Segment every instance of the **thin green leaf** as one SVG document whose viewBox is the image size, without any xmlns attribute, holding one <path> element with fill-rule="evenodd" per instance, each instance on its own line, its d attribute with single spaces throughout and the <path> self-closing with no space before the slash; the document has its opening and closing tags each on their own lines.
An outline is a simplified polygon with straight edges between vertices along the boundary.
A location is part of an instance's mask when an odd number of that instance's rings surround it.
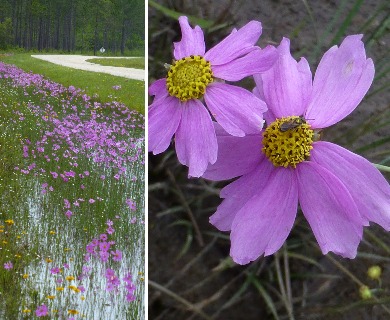
<svg viewBox="0 0 390 320">
<path fill-rule="evenodd" d="M 361 153 L 368 150 L 378 147 L 388 142 L 390 142 L 390 136 L 388 137 L 384 137 L 386 138 L 379 139 L 369 144 L 364 146 L 357 149 L 356 150 L 357 153 Z"/>
<path fill-rule="evenodd" d="M 322 265 L 313 259 L 303 255 L 297 253 L 289 252 L 288 251 L 288 256 L 292 258 L 302 260 L 314 265 L 317 267 L 322 271 L 324 271 Z"/>
<path fill-rule="evenodd" d="M 343 0 L 338 7 L 338 8 L 334 14 L 332 19 L 326 27 L 324 31 L 319 38 L 319 40 L 317 44 L 312 51 L 311 55 L 310 56 L 310 60 L 312 60 L 316 58 L 321 49 L 325 39 L 329 36 L 333 29 L 336 23 L 340 17 L 345 8 L 346 4 L 350 1 L 346 0 Z"/>
<path fill-rule="evenodd" d="M 251 274 L 249 274 L 248 277 L 252 283 L 257 289 L 263 298 L 269 308 L 271 312 L 274 317 L 274 319 L 278 320 L 280 319 L 277 312 L 275 305 L 271 297 L 265 289 L 257 279 Z"/>
<path fill-rule="evenodd" d="M 190 22 L 195 25 L 199 25 L 199 26 L 204 29 L 208 29 L 215 25 L 214 21 L 202 19 L 198 17 L 189 15 L 179 12 L 170 9 L 164 6 L 159 4 L 152 0 L 149 0 L 148 3 L 149 5 L 162 13 L 168 17 L 173 19 L 176 20 L 181 16 L 187 16 Z"/>
<path fill-rule="evenodd" d="M 378 170 L 386 172 L 390 172 L 390 167 L 388 166 L 381 165 L 377 164 L 374 164 L 374 165 Z"/>
<path fill-rule="evenodd" d="M 385 33 L 390 25 L 390 16 L 385 16 L 379 24 L 375 30 L 366 41 L 366 46 L 369 47 L 374 43 L 372 42 L 379 40 Z"/>
<path fill-rule="evenodd" d="M 338 44 L 340 41 L 342 36 L 345 35 L 347 29 L 351 23 L 353 18 L 358 12 L 364 0 L 356 0 L 354 5 L 349 12 L 343 22 L 341 26 L 334 37 L 331 42 L 333 44 Z"/>
</svg>

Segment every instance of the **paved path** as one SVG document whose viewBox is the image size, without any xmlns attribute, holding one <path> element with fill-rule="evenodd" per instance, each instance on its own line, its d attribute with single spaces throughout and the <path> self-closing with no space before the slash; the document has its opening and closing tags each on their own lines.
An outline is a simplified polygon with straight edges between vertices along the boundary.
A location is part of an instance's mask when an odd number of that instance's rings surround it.
<svg viewBox="0 0 390 320">
<path fill-rule="evenodd" d="M 32 55 L 32 57 L 43 60 L 60 65 L 73 68 L 87 71 L 107 73 L 113 75 L 132 79 L 145 81 L 145 70 L 141 69 L 108 66 L 104 66 L 86 61 L 86 60 L 96 58 L 125 58 L 123 57 L 110 57 L 92 56 L 70 55 Z"/>
</svg>

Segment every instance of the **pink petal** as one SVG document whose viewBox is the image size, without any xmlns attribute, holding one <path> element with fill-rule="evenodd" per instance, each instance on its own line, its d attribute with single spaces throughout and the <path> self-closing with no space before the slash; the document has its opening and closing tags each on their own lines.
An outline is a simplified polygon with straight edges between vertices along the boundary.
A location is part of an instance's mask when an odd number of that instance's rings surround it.
<svg viewBox="0 0 390 320">
<path fill-rule="evenodd" d="M 253 93 L 262 100 L 266 100 L 265 99 L 263 88 L 263 82 L 261 74 L 255 74 L 254 73 L 253 78 L 255 82 L 255 86 L 253 90 Z"/>
<path fill-rule="evenodd" d="M 326 169 L 313 162 L 303 162 L 298 165 L 296 169 L 299 187 L 299 199 L 302 210 L 311 227 L 324 255 L 330 251 L 344 257 L 353 258 L 357 255 L 357 248 L 362 236 L 363 222 L 360 216 L 358 209 L 349 192 L 339 179 Z"/>
<path fill-rule="evenodd" d="M 175 139 L 176 145 L 176 150 L 179 162 L 189 167 L 189 176 L 194 177 L 199 177 L 203 174 L 207 167 L 208 163 L 215 163 L 217 158 L 218 146 L 214 127 L 210 116 L 204 105 L 198 100 L 190 100 L 181 105 L 183 109 L 181 121 L 176 133 Z"/>
<path fill-rule="evenodd" d="M 179 126 L 182 112 L 182 107 L 180 101 L 176 98 L 170 96 L 156 100 L 149 106 L 148 115 L 148 150 L 153 152 L 153 154 L 158 154 L 165 151 L 168 147 L 174 134 Z"/>
<path fill-rule="evenodd" d="M 204 96 L 206 103 L 211 113 L 218 123 L 230 134 L 236 136 L 243 136 L 246 134 L 255 133 L 259 133 L 263 126 L 263 119 L 262 115 L 267 109 L 265 103 L 248 91 L 242 88 L 222 83 L 212 83 L 207 88 L 206 93 Z"/>
<path fill-rule="evenodd" d="M 231 229 L 231 247 L 230 254 L 235 262 L 239 264 L 246 264 L 255 260 L 263 254 L 266 256 L 275 253 L 284 243 L 290 232 L 296 217 L 298 201 L 298 190 L 295 175 L 291 169 L 279 168 L 273 171 L 273 173 L 263 188 L 259 188 L 258 193 L 249 200 L 235 216 Z"/>
<path fill-rule="evenodd" d="M 203 32 L 199 26 L 195 26 L 193 30 L 188 22 L 188 18 L 185 16 L 181 16 L 179 19 L 179 23 L 181 28 L 182 38 L 180 42 L 174 42 L 174 56 L 176 60 L 193 55 L 197 55 L 204 56 L 205 52 L 205 45 Z"/>
<path fill-rule="evenodd" d="M 256 85 L 253 90 L 253 94 L 257 97 L 264 101 L 265 101 L 265 99 L 263 89 L 263 84 L 261 74 L 255 74 L 253 77 L 255 81 Z M 263 115 L 263 117 L 267 125 L 268 125 L 275 121 L 276 119 L 275 115 L 272 113 L 271 109 L 268 109 Z"/>
<path fill-rule="evenodd" d="M 225 198 L 218 207 L 216 212 L 210 217 L 210 223 L 222 231 L 230 231 L 231 229 L 232 223 L 237 213 L 245 204 L 250 199 L 266 186 L 268 180 L 271 173 L 274 169 L 273 165 L 265 158 L 263 160 L 256 169 L 233 182 L 228 185 L 221 190 L 220 197 Z"/>
<path fill-rule="evenodd" d="M 168 95 L 169 94 L 166 88 L 166 78 L 162 78 L 153 82 L 149 87 L 149 94 L 152 96 Z"/>
<path fill-rule="evenodd" d="M 154 97 L 153 103 L 156 103 L 158 99 L 164 99 L 169 96 L 169 94 L 166 87 L 166 78 L 164 78 L 162 79 L 156 80 L 156 81 L 152 83 L 149 87 L 149 94 Z"/>
<path fill-rule="evenodd" d="M 235 30 L 223 40 L 215 46 L 208 51 L 204 56 L 206 60 L 211 62 L 212 66 L 224 64 L 229 62 L 237 58 L 246 54 L 255 49 L 254 45 L 255 45 L 259 38 L 261 34 L 262 30 L 261 23 L 257 21 L 252 21 L 247 24 L 237 31 Z"/>
<path fill-rule="evenodd" d="M 378 224 L 388 231 L 390 231 L 390 187 L 387 181 L 377 169 L 368 161 L 362 157 L 347 150 L 337 145 L 327 142 L 320 141 L 315 143 L 311 155 L 312 160 L 328 170 L 338 177 L 348 190 L 356 203 L 363 218 Z"/>
<path fill-rule="evenodd" d="M 373 80 L 375 71 L 373 63 L 371 59 L 366 59 L 366 55 L 363 42 L 361 41 L 362 35 L 347 36 L 338 49 L 337 45 L 328 50 L 323 57 L 318 67 L 314 78 L 313 87 L 312 99 L 306 113 L 306 119 L 315 119 L 310 122 L 314 128 L 324 128 L 332 125 L 338 122 L 352 112 L 361 101 L 371 85 Z"/>
<path fill-rule="evenodd" d="M 213 66 L 212 68 L 213 74 L 215 77 L 229 81 L 238 81 L 248 76 L 249 76 L 266 71 L 272 67 L 278 56 L 277 50 L 273 46 L 269 46 L 262 50 L 258 48 L 252 51 L 246 55 L 242 57 L 222 65 Z"/>
<path fill-rule="evenodd" d="M 311 86 L 311 74 L 309 66 L 307 62 L 303 57 L 299 63 L 290 55 L 290 43 L 288 39 L 284 38 L 278 48 L 279 58 L 274 65 L 272 69 L 262 74 L 262 89 L 267 105 L 276 118 L 291 116 L 299 116 L 303 115 L 310 98 Z"/>
<path fill-rule="evenodd" d="M 262 137 L 260 134 L 256 135 L 248 135 L 244 137 L 235 137 L 228 134 L 221 126 L 216 123 L 213 123 L 216 129 L 216 133 L 218 146 L 218 153 L 217 160 L 214 164 L 209 165 L 202 177 L 211 180 L 227 180 L 247 173 L 254 170 L 259 164 L 264 157 L 264 155 L 261 150 L 262 148 Z"/>
</svg>

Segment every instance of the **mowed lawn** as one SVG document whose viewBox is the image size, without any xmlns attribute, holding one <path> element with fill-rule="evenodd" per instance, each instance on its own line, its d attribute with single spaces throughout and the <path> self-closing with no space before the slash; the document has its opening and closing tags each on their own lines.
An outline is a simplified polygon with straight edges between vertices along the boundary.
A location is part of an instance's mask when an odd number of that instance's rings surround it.
<svg viewBox="0 0 390 320">
<path fill-rule="evenodd" d="M 38 59 L 32 58 L 30 54 L 22 53 L 24 54 L 0 55 L 0 61 L 10 64 L 13 64 L 26 71 L 40 74 L 67 87 L 72 86 L 85 90 L 85 93 L 97 101 L 104 103 L 112 101 L 118 101 L 123 103 L 131 109 L 136 110 L 145 115 L 145 83 L 141 81 L 123 78 L 103 73 L 90 72 L 61 66 L 47 62 Z M 115 59 L 107 59 L 106 63 Z M 144 60 L 143 58 L 137 58 L 137 60 L 141 59 Z M 121 60 L 128 60 L 126 59 L 118 59 Z"/>
<path fill-rule="evenodd" d="M 105 66 L 125 67 L 126 68 L 145 69 L 145 59 L 142 57 L 138 57 L 134 58 L 96 58 L 85 60 L 92 63 L 94 63 Z"/>
</svg>

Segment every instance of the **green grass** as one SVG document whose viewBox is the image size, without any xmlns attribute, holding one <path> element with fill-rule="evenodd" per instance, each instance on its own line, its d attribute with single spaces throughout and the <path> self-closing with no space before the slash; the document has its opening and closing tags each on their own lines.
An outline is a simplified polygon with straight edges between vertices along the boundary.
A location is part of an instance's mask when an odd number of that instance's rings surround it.
<svg viewBox="0 0 390 320">
<path fill-rule="evenodd" d="M 16 54 L 9 56 L 0 56 L 0 60 L 9 64 L 13 64 L 26 71 L 31 71 L 43 75 L 53 81 L 66 86 L 72 85 L 77 88 L 85 90 L 86 94 L 103 103 L 115 100 L 123 103 L 131 109 L 136 110 L 144 114 L 145 112 L 145 96 L 144 98 L 145 85 L 143 81 L 134 80 L 110 75 L 102 73 L 98 73 L 79 70 L 61 66 L 36 59 L 31 57 L 30 54 L 25 53 L 21 54 Z M 111 87 L 121 85 L 121 90 L 115 90 Z"/>
<path fill-rule="evenodd" d="M 95 58 L 91 59 L 85 60 L 92 63 L 94 63 L 106 66 L 123 67 L 127 68 L 144 69 L 145 69 L 145 59 L 143 58 L 130 58 L 132 59 L 124 58 Z"/>
</svg>

